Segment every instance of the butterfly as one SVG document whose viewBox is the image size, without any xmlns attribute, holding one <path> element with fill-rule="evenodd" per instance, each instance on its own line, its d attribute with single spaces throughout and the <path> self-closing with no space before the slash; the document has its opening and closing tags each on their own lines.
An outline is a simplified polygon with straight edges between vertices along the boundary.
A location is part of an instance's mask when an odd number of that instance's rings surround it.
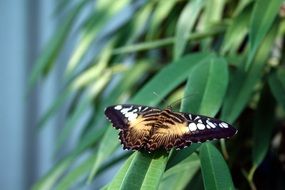
<svg viewBox="0 0 285 190">
<path fill-rule="evenodd" d="M 180 149 L 190 146 L 193 143 L 198 143 L 217 139 L 228 138 L 236 134 L 237 130 L 228 123 L 211 117 L 180 112 L 173 112 L 171 108 L 161 109 L 153 107 L 129 104 L 122 104 L 107 107 L 105 110 L 105 114 L 115 128 L 119 130 L 119 138 L 124 149 L 131 150 L 145 150 L 149 152 L 152 152 L 158 149 L 164 149 L 169 150 L 173 148 Z"/>
</svg>

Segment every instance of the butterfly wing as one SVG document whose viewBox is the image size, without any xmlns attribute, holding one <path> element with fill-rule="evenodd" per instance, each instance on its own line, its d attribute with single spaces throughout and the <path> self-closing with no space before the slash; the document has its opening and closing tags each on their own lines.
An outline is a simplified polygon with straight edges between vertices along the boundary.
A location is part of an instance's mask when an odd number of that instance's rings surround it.
<svg viewBox="0 0 285 190">
<path fill-rule="evenodd" d="M 119 136 L 124 149 L 138 150 L 142 149 L 148 138 L 150 134 L 151 129 L 151 125 L 150 121 L 147 121 L 144 115 L 160 113 L 159 109 L 146 106 L 122 104 L 123 105 L 116 105 L 105 108 L 105 114 L 107 118 L 111 121 L 113 126 L 120 131 Z"/>
<path fill-rule="evenodd" d="M 189 133 L 185 134 L 182 138 L 186 141 L 197 142 L 204 142 L 208 140 L 213 140 L 217 139 L 228 138 L 236 134 L 237 133 L 237 129 L 236 129 L 228 123 L 225 122 L 217 119 L 205 116 L 185 113 L 182 113 L 187 120 L 187 126 L 189 130 Z"/>
<path fill-rule="evenodd" d="M 219 139 L 224 138 L 228 138 L 236 134 L 237 130 L 227 123 L 214 118 L 204 116 L 178 112 L 173 112 L 169 109 L 165 109 L 160 114 L 160 120 L 157 121 L 156 126 L 147 143 L 146 150 L 153 151 L 159 148 L 163 148 L 168 150 L 172 148 L 181 149 L 191 145 L 192 142 L 197 143 L 203 142 L 209 140 Z"/>
</svg>

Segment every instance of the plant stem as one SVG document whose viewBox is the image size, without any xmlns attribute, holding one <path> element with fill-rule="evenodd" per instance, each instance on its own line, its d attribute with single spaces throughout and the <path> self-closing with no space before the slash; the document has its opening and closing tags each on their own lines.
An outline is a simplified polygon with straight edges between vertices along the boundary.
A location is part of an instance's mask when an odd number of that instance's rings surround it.
<svg viewBox="0 0 285 190">
<path fill-rule="evenodd" d="M 173 44 L 175 41 L 175 37 L 169 37 L 171 38 L 167 38 L 160 40 L 154 41 L 141 43 L 127 46 L 122 47 L 114 49 L 113 54 L 113 55 L 126 53 L 130 53 L 134 52 L 141 51 L 158 48 L 161 47 Z M 224 32 L 226 28 L 224 27 L 218 27 L 203 33 L 197 33 L 189 34 L 186 39 L 187 40 L 197 40 L 210 36 Z"/>
</svg>

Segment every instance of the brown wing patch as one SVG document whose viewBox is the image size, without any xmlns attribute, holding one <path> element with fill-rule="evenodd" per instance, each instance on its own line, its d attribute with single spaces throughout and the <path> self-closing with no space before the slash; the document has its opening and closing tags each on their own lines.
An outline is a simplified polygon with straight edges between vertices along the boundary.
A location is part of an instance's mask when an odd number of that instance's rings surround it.
<svg viewBox="0 0 285 190">
<path fill-rule="evenodd" d="M 189 133 L 189 131 L 187 127 L 187 123 L 186 122 L 184 123 L 177 123 L 173 125 L 166 125 L 162 127 L 157 128 L 152 135 L 149 140 L 146 146 L 147 146 L 146 149 L 150 151 L 161 148 L 164 148 L 168 150 L 175 147 L 177 148 L 181 148 L 185 146 L 187 146 L 186 145 L 182 138 L 185 134 Z M 189 144 L 188 142 L 189 146 L 191 143 Z"/>
<path fill-rule="evenodd" d="M 120 139 L 125 149 L 129 149 L 136 150 L 142 149 L 144 145 L 147 141 L 150 134 L 151 129 L 151 125 L 147 125 L 150 123 L 147 121 L 146 122 L 144 117 L 140 115 L 137 119 L 132 122 L 129 123 L 129 127 L 128 128 L 121 131 L 120 132 Z"/>
</svg>

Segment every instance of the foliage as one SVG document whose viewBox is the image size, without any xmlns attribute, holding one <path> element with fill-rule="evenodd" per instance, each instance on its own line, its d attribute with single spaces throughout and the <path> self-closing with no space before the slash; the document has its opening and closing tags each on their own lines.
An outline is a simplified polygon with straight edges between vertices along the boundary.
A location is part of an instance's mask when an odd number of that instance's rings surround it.
<svg viewBox="0 0 285 190">
<path fill-rule="evenodd" d="M 272 168 L 277 164 L 285 166 L 281 159 L 282 152 L 281 145 L 284 140 L 285 79 L 284 58 L 284 46 L 278 47 L 279 41 L 284 42 L 285 23 L 281 0 L 269 1 L 256 0 L 224 1 L 197 0 L 185 1 L 139 0 L 135 1 L 127 0 L 116 1 L 106 0 L 79 0 L 74 2 L 61 0 L 55 12 L 56 16 L 65 18 L 37 61 L 30 79 L 30 89 L 40 80 L 47 76 L 55 67 L 62 52 L 67 51 L 67 42 L 71 39 L 77 39 L 72 51 L 62 79 L 65 84 L 58 96 L 39 122 L 39 127 L 43 127 L 47 121 L 64 107 L 68 107 L 66 114 L 65 125 L 58 138 L 55 150 L 56 156 L 75 131 L 80 118 L 87 115 L 88 119 L 84 121 L 80 136 L 76 144 L 69 153 L 64 155 L 53 168 L 34 185 L 33 189 L 65 189 L 88 186 L 105 189 L 184 189 L 190 187 L 194 189 L 254 189 L 258 187 L 269 188 L 269 184 L 275 184 L 271 188 L 277 189 L 285 185 L 281 178 L 266 178 L 265 171 L 283 173 L 282 167 Z M 124 102 L 164 107 L 183 96 L 180 111 L 219 117 L 233 124 L 240 132 L 230 140 L 220 142 L 216 147 L 209 143 L 192 145 L 180 151 L 147 153 L 122 151 L 117 138 L 118 131 L 112 128 L 105 118 L 103 112 L 106 106 Z M 115 169 L 119 165 L 120 169 L 109 178 L 106 186 L 99 187 L 95 184 L 99 177 L 110 169 Z"/>
</svg>

